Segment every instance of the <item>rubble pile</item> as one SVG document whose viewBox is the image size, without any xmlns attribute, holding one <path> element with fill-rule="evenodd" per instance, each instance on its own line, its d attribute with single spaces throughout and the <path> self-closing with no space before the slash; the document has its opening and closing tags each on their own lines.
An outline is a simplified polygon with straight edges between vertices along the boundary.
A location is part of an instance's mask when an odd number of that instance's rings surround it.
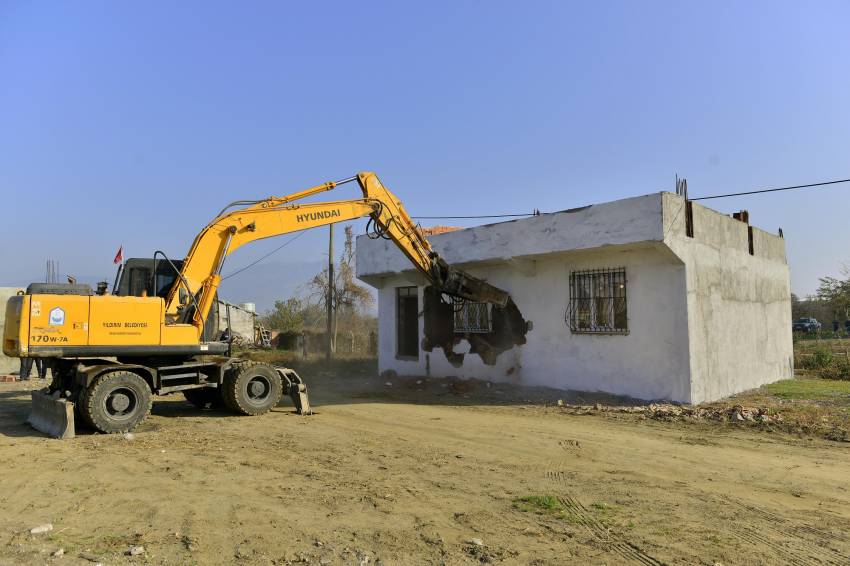
<svg viewBox="0 0 850 566">
<path fill-rule="evenodd" d="M 664 403 L 653 403 L 648 405 L 630 406 L 611 406 L 598 403 L 594 405 L 566 405 L 559 401 L 558 406 L 575 414 L 590 414 L 602 412 L 611 413 L 626 413 L 643 415 L 647 418 L 664 421 L 685 420 L 706 420 L 722 422 L 752 422 L 765 423 L 782 421 L 782 415 L 761 407 L 747 407 L 740 405 L 736 405 L 729 407 L 697 407 Z"/>
</svg>

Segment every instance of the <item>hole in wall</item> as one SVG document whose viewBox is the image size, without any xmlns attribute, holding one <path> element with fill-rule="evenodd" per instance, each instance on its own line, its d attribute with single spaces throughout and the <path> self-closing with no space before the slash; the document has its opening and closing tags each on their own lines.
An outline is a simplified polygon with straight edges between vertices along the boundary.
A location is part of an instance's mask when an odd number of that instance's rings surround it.
<svg viewBox="0 0 850 566">
<path fill-rule="evenodd" d="M 444 300 L 440 291 L 428 285 L 423 292 L 424 337 L 422 341 L 422 349 L 430 353 L 435 348 L 441 348 L 448 361 L 455 367 L 460 367 L 463 363 L 466 354 L 453 351 L 465 339 L 470 345 L 468 354 L 477 354 L 485 365 L 495 365 L 499 355 L 517 345 L 525 345 L 526 335 L 531 327 L 530 322 L 524 320 L 520 311 L 510 297 L 504 308 L 494 305 L 492 309 L 492 331 L 485 333 L 454 333 L 454 305 Z"/>
</svg>

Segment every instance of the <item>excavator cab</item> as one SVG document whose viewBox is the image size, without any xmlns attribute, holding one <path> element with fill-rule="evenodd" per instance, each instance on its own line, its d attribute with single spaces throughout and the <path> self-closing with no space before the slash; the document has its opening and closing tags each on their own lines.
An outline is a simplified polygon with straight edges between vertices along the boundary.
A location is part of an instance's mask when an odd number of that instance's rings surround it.
<svg viewBox="0 0 850 566">
<path fill-rule="evenodd" d="M 118 275 L 117 281 L 112 294 L 120 296 L 133 296 L 137 297 L 150 296 L 156 296 L 165 299 L 178 276 L 177 270 L 182 269 L 183 260 L 172 261 L 174 267 L 166 261 L 156 261 L 150 258 L 129 258 L 125 263 Z"/>
<path fill-rule="evenodd" d="M 175 260 L 167 261 L 148 258 L 129 258 L 119 270 L 112 294 L 117 296 L 136 297 L 159 297 L 165 300 L 179 275 L 179 271 L 183 266 L 183 260 Z M 220 332 L 218 300 L 217 296 L 205 320 L 205 336 L 214 341 L 220 339 Z"/>
</svg>

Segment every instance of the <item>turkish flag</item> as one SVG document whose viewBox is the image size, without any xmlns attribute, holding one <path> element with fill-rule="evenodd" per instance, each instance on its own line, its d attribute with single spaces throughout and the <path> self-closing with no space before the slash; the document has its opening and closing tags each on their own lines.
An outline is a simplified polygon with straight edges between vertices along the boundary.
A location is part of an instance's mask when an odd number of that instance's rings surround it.
<svg viewBox="0 0 850 566">
<path fill-rule="evenodd" d="M 123 249 L 123 245 L 121 245 L 118 251 L 115 256 L 113 263 L 116 264 L 123 263 L 124 258 Z"/>
</svg>

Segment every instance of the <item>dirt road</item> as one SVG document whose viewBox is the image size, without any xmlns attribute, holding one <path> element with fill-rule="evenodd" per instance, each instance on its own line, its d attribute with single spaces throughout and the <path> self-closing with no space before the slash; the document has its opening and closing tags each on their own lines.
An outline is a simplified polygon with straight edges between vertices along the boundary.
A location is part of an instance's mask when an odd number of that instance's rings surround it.
<svg viewBox="0 0 850 566">
<path fill-rule="evenodd" d="M 154 413 L 130 441 L 118 436 L 82 435 L 72 441 L 45 440 L 23 424 L 29 399 L 21 385 L 0 385 L 0 453 L 4 496 L 0 505 L 0 564 L 150 563 L 155 564 L 259 564 L 301 562 L 317 564 L 468 564 L 486 562 L 510 564 L 850 564 L 850 448 L 845 444 L 727 427 L 565 414 L 552 404 L 557 392 L 542 390 L 511 391 L 498 384 L 479 391 L 453 392 L 442 383 L 355 377 L 314 377 L 310 389 L 318 414 L 311 417 L 294 416 L 288 403 L 266 416 L 251 418 L 196 411 L 177 395 L 155 402 Z M 55 526 L 48 534 L 30 535 L 29 529 L 45 522 Z M 144 546 L 144 554 L 130 558 L 123 553 L 136 544 Z M 62 547 L 64 556 L 50 556 Z"/>
</svg>

